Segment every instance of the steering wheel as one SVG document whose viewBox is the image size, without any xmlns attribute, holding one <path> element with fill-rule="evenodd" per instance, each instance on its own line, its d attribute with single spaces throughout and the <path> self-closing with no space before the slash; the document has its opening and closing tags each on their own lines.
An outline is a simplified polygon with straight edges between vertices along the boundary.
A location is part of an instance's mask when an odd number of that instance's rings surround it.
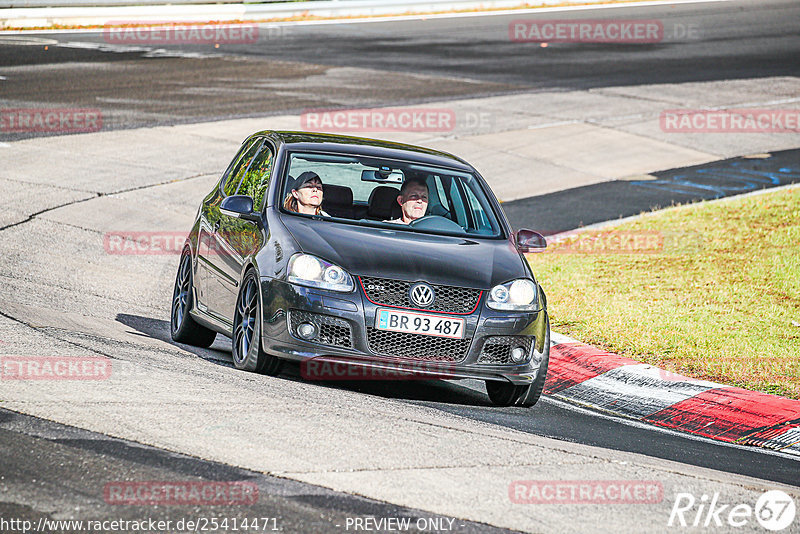
<svg viewBox="0 0 800 534">
<path fill-rule="evenodd" d="M 457 223 L 448 218 L 437 215 L 426 215 L 422 217 L 414 220 L 409 223 L 410 227 L 426 230 L 442 231 L 449 232 L 459 232 L 463 233 L 464 229 Z"/>
</svg>

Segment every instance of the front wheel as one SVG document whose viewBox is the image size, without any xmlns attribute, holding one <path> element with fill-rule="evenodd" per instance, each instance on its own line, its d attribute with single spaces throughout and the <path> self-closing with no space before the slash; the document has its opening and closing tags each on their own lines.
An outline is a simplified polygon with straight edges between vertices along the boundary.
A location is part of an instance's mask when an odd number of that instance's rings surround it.
<svg viewBox="0 0 800 534">
<path fill-rule="evenodd" d="M 486 381 L 486 385 L 487 393 L 492 403 L 497 406 L 505 407 L 515 405 L 522 394 L 527 394 L 532 385 L 516 385 L 507 382 L 491 381 Z"/>
<path fill-rule="evenodd" d="M 514 406 L 531 407 L 535 405 L 541 397 L 544 387 L 549 363 L 550 341 L 550 327 L 548 318 L 546 326 L 546 332 L 542 359 L 536 379 L 529 385 L 516 385 L 506 382 L 486 381 L 487 393 L 492 403 L 498 406 Z"/>
<path fill-rule="evenodd" d="M 241 286 L 237 300 L 235 313 L 232 346 L 232 353 L 234 365 L 239 369 L 275 376 L 279 373 L 284 362 L 276 357 L 266 354 L 261 348 L 261 325 L 262 315 L 259 296 L 259 280 L 253 270 L 247 272 Z"/>
<path fill-rule="evenodd" d="M 171 310 L 170 330 L 172 339 L 177 342 L 202 347 L 209 347 L 214 341 L 216 336 L 215 332 L 197 323 L 189 313 L 193 306 L 193 280 L 191 255 L 187 248 L 182 255 L 174 287 Z"/>
</svg>

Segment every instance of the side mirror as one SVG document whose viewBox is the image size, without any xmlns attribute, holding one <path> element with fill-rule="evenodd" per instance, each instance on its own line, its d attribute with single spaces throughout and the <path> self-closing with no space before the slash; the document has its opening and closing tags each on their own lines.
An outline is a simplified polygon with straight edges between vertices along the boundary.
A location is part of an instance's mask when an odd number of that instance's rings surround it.
<svg viewBox="0 0 800 534">
<path fill-rule="evenodd" d="M 516 234 L 516 245 L 519 251 L 523 253 L 542 252 L 547 246 L 545 237 L 539 233 L 526 229 L 521 229 Z"/>
<path fill-rule="evenodd" d="M 251 197 L 244 195 L 232 195 L 223 199 L 220 205 L 220 212 L 228 216 L 252 221 L 256 221 L 260 220 L 260 215 L 254 212 L 254 202 Z"/>
</svg>

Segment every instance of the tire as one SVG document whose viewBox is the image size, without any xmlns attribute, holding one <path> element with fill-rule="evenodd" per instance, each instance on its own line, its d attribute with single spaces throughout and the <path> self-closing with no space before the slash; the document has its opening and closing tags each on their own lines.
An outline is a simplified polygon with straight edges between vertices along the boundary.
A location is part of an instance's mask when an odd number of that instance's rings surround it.
<svg viewBox="0 0 800 534">
<path fill-rule="evenodd" d="M 274 376 L 280 373 L 283 365 L 283 360 L 267 354 L 262 350 L 261 341 L 261 328 L 262 314 L 259 296 L 259 281 L 254 270 L 249 270 L 245 275 L 237 299 L 234 322 L 232 345 L 232 354 L 235 367 L 239 369 Z"/>
<path fill-rule="evenodd" d="M 541 397 L 544 387 L 549 363 L 550 341 L 550 327 L 548 318 L 546 324 L 546 330 L 544 352 L 539 371 L 535 380 L 530 385 L 516 385 L 506 382 L 486 381 L 487 394 L 494 405 L 505 407 L 510 406 L 533 407 Z"/>
<path fill-rule="evenodd" d="M 210 346 L 216 338 L 216 332 L 197 323 L 191 316 L 189 312 L 193 307 L 193 280 L 191 255 L 187 249 L 182 254 L 173 292 L 170 319 L 170 329 L 172 339 L 177 342 L 205 348 Z"/>
<path fill-rule="evenodd" d="M 497 406 L 505 407 L 514 405 L 520 397 L 520 395 L 527 392 L 531 385 L 523 385 L 519 386 L 508 382 L 490 381 L 486 381 L 486 385 L 487 393 L 492 403 Z"/>
</svg>

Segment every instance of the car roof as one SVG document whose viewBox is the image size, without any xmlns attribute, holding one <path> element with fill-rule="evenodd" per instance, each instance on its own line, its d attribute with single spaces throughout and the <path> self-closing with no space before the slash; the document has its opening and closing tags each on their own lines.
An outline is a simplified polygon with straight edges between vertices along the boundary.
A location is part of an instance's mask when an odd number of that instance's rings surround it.
<svg viewBox="0 0 800 534">
<path fill-rule="evenodd" d="M 390 141 L 333 134 L 296 131 L 278 131 L 264 130 L 253 135 L 267 135 L 292 150 L 305 151 L 315 151 L 361 155 L 413 161 L 432 165 L 452 168 L 468 172 L 475 172 L 474 168 L 463 160 L 449 153 L 412 145 Z"/>
</svg>

